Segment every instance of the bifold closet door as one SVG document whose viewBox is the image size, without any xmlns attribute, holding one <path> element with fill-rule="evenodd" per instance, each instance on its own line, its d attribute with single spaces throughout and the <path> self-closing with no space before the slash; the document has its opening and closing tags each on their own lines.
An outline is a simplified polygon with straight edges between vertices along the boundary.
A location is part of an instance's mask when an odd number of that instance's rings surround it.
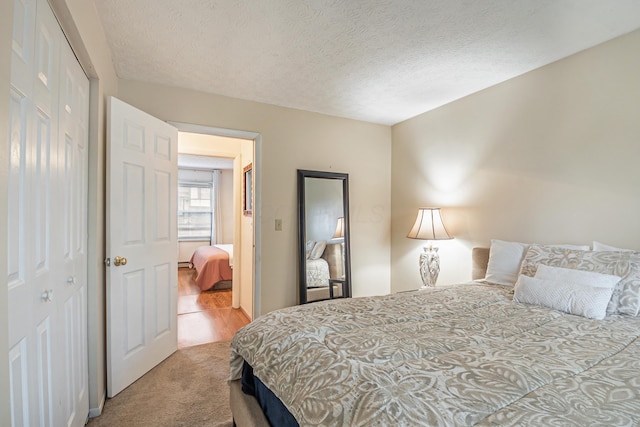
<svg viewBox="0 0 640 427">
<path fill-rule="evenodd" d="M 13 44 L 10 107 L 8 205 L 9 209 L 8 254 L 10 386 L 13 426 L 82 426 L 88 413 L 86 335 L 86 244 L 88 81 L 76 60 L 46 0 L 14 0 Z"/>
</svg>

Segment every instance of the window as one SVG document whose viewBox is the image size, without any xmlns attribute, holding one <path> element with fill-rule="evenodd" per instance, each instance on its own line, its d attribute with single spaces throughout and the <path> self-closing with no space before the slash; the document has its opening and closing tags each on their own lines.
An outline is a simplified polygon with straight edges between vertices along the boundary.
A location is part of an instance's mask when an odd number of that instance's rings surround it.
<svg viewBox="0 0 640 427">
<path fill-rule="evenodd" d="M 211 236 L 213 212 L 212 205 L 212 189 L 210 184 L 180 182 L 178 185 L 178 240 L 210 240 Z"/>
</svg>

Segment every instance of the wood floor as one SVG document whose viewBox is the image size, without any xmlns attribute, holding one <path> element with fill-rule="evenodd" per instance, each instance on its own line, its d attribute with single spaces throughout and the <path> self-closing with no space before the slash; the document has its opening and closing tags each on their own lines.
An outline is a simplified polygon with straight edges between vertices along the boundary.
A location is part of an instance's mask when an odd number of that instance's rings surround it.
<svg viewBox="0 0 640 427">
<path fill-rule="evenodd" d="M 231 301 L 232 293 L 231 289 L 201 292 L 195 283 L 196 269 L 178 268 L 178 349 L 212 342 L 229 341 L 238 329 L 250 322 L 241 310 L 231 308 Z"/>
</svg>

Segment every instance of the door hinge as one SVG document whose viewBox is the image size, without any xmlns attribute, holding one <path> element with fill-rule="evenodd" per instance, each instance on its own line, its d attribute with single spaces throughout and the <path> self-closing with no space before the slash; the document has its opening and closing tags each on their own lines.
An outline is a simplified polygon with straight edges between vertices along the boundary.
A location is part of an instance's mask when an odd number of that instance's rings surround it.
<svg viewBox="0 0 640 427">
<path fill-rule="evenodd" d="M 104 261 L 105 266 L 109 267 L 111 265 L 111 261 L 110 258 L 106 258 Z"/>
</svg>

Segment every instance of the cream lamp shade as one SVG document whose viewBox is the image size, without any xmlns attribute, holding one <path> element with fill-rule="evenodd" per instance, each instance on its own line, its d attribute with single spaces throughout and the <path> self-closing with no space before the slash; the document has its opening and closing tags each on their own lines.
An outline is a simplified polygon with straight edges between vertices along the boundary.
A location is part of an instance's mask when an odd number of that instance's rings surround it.
<svg viewBox="0 0 640 427">
<path fill-rule="evenodd" d="M 419 208 L 415 223 L 407 236 L 408 238 L 427 240 L 447 240 L 452 238 L 448 233 L 441 219 L 440 208 Z"/>
<path fill-rule="evenodd" d="M 336 229 L 334 233 L 333 238 L 344 238 L 344 217 L 339 217 L 337 220 L 337 224 Z"/>
</svg>

